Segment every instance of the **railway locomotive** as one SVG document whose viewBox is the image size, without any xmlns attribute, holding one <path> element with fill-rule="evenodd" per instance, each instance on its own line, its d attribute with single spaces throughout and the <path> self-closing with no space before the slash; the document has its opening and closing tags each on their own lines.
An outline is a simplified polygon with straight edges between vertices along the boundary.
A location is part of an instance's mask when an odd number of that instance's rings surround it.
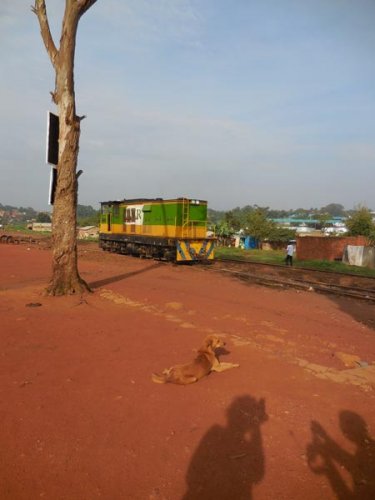
<svg viewBox="0 0 375 500">
<path fill-rule="evenodd" d="M 113 201 L 101 202 L 99 245 L 102 249 L 123 254 L 130 254 L 150 258 L 179 262 L 209 261 L 213 259 L 215 239 L 207 237 L 207 201 L 186 198 L 168 199 L 157 198 L 153 199 L 140 198 L 138 199 L 125 199 L 121 201 Z"/>
</svg>

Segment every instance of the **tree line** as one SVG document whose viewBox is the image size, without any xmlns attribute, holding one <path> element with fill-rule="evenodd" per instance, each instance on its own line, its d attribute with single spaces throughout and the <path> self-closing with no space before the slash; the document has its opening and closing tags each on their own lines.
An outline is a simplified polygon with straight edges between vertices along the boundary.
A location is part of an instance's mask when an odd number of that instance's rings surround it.
<svg viewBox="0 0 375 500">
<path fill-rule="evenodd" d="M 280 227 L 273 219 L 292 217 L 297 219 L 301 218 L 318 220 L 317 228 L 322 229 L 328 225 L 327 221 L 333 217 L 344 217 L 346 226 L 350 235 L 363 235 L 375 241 L 375 228 L 370 208 L 360 206 L 351 210 L 345 210 L 343 206 L 338 204 L 330 204 L 319 209 L 309 209 L 277 210 L 266 207 L 253 206 L 237 207 L 228 211 L 218 211 L 208 208 L 208 223 L 209 229 L 213 230 L 217 236 L 227 238 L 242 229 L 243 235 L 250 235 L 259 240 L 267 240 L 284 242 L 295 238 L 295 231 L 291 229 Z M 0 223 L 4 225 L 14 222 L 25 223 L 34 220 L 38 222 L 51 222 L 51 214 L 47 212 L 39 212 L 31 207 L 18 207 L 0 204 Z M 89 205 L 83 205 L 77 204 L 77 226 L 98 226 L 100 211 Z"/>
<path fill-rule="evenodd" d="M 292 217 L 297 218 L 310 218 L 308 217 L 316 218 L 320 215 L 326 214 L 332 217 L 347 217 L 356 211 L 356 209 L 346 210 L 342 204 L 332 203 L 320 208 L 311 208 L 309 209 L 301 208 L 286 210 L 281 210 L 273 209 L 268 206 L 264 207 L 256 205 L 247 205 L 241 208 L 237 207 L 228 211 L 217 211 L 212 209 L 208 209 L 210 222 L 217 223 L 222 221 L 225 217 L 230 216 L 241 219 L 251 212 L 259 209 L 266 214 L 268 218 L 272 219 Z"/>
<path fill-rule="evenodd" d="M 284 218 L 307 219 L 313 219 L 317 221 L 316 228 L 323 229 L 329 225 L 329 221 L 334 217 L 342 217 L 348 230 L 348 235 L 362 235 L 368 237 L 371 242 L 375 242 L 375 226 L 372 213 L 370 209 L 363 206 L 359 206 L 351 210 L 345 210 L 342 205 L 333 203 L 319 209 L 313 208 L 308 210 L 299 208 L 295 210 L 274 210 L 267 207 L 261 207 L 257 205 L 252 206 L 248 205 L 242 208 L 238 207 L 228 211 L 217 211 L 210 209 L 208 211 L 209 227 L 214 231 L 216 235 L 223 238 L 227 238 L 240 231 L 242 234 L 251 236 L 260 241 L 266 240 L 284 242 L 295 238 L 296 232 L 292 229 L 280 227 L 274 219 Z"/>
</svg>

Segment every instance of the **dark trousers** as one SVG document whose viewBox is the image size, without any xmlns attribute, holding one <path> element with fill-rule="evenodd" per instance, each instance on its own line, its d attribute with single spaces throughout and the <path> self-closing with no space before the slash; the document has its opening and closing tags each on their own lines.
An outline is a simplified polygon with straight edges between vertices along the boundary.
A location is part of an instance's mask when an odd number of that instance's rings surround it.
<svg viewBox="0 0 375 500">
<path fill-rule="evenodd" d="M 291 255 L 287 255 L 285 261 L 286 265 L 294 266 L 293 265 L 293 257 Z"/>
</svg>

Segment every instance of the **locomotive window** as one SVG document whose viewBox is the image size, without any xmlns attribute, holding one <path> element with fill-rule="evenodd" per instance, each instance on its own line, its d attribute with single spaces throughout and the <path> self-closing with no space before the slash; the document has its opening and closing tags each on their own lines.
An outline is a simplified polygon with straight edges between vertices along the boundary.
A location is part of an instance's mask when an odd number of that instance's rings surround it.
<svg viewBox="0 0 375 500">
<path fill-rule="evenodd" d="M 126 211 L 125 221 L 128 223 L 135 223 L 136 215 L 136 209 L 134 208 L 127 208 Z"/>
<path fill-rule="evenodd" d="M 120 216 L 119 215 L 119 205 L 114 205 L 113 210 L 113 215 L 116 217 Z"/>
<path fill-rule="evenodd" d="M 152 206 L 150 205 L 144 205 L 143 208 L 143 212 L 151 212 Z"/>
</svg>

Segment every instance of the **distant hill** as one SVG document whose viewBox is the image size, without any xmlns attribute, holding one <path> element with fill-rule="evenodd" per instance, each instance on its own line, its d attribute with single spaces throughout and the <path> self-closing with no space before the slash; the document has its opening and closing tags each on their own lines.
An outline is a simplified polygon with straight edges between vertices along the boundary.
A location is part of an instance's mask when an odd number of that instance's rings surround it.
<svg viewBox="0 0 375 500">
<path fill-rule="evenodd" d="M 77 221 L 78 225 L 82 227 L 89 226 L 97 226 L 99 223 L 99 213 L 100 213 L 98 209 L 94 209 L 91 205 L 87 206 L 77 204 Z"/>
<path fill-rule="evenodd" d="M 18 207 L 7 205 L 2 205 L 0 202 L 0 224 L 7 224 L 16 222 L 17 223 L 21 223 L 29 221 L 36 218 L 39 213 L 30 207 L 25 208 L 23 207 Z"/>
<path fill-rule="evenodd" d="M 21 224 L 40 219 L 40 214 L 44 214 L 51 216 L 51 212 L 41 212 L 37 211 L 31 207 L 19 207 L 8 205 L 2 205 L 0 202 L 0 224 L 4 225 L 9 224 Z M 97 225 L 99 218 L 99 210 L 94 209 L 91 205 L 87 206 L 83 205 L 77 205 L 77 217 L 78 225 L 81 226 Z"/>
<path fill-rule="evenodd" d="M 98 212 L 98 209 L 94 209 L 91 205 L 85 206 L 87 205 L 82 205 L 78 204 L 77 207 L 77 216 L 78 218 L 89 217 L 95 216 Z"/>
</svg>

